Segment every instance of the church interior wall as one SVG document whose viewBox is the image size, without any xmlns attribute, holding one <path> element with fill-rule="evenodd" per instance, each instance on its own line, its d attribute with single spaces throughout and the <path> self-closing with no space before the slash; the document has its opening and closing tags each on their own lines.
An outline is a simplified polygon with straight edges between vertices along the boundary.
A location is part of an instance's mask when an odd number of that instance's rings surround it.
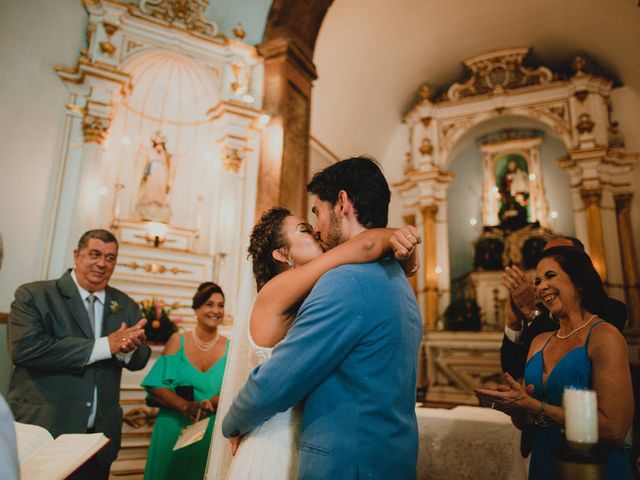
<svg viewBox="0 0 640 480">
<path fill-rule="evenodd" d="M 626 150 L 632 152 L 640 152 L 640 92 L 634 90 L 627 86 L 623 86 L 612 90 L 611 97 L 613 107 L 612 118 L 619 122 L 619 127 L 625 138 Z M 631 213 L 633 233 L 636 244 L 636 255 L 640 257 L 640 164 L 636 164 L 631 174 L 634 194 Z M 640 258 L 636 258 L 639 268 L 640 266 Z"/>
<path fill-rule="evenodd" d="M 41 269 L 45 254 L 44 247 L 51 220 L 54 186 L 60 168 L 58 162 L 64 124 L 63 107 L 68 100 L 68 93 L 53 68 L 56 64 L 73 65 L 80 49 L 84 46 L 84 38 L 87 16 L 81 2 L 74 0 L 57 0 L 53 2 L 3 2 L 0 18 L 0 42 L 3 46 L 0 67 L 4 73 L 0 79 L 0 109 L 3 113 L 0 123 L 1 164 L 0 185 L 0 230 L 3 236 L 5 256 L 0 275 L 0 312 L 7 312 L 15 289 L 18 285 L 41 278 Z M 63 272 L 50 272 L 57 276 Z"/>
<path fill-rule="evenodd" d="M 402 180 L 404 173 L 404 158 L 409 148 L 408 141 L 408 129 L 405 124 L 399 123 L 397 127 L 394 129 L 386 148 L 378 157 L 391 188 L 392 193 L 389 211 L 389 225 L 395 227 L 399 226 L 403 224 L 402 213 L 402 205 L 400 197 L 395 191 L 394 184 Z"/>
</svg>

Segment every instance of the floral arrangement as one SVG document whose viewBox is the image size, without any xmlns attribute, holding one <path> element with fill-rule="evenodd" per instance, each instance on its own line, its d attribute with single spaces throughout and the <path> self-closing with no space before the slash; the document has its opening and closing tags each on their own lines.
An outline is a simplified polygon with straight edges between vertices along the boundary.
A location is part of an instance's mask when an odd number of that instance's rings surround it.
<svg viewBox="0 0 640 480">
<path fill-rule="evenodd" d="M 177 325 L 170 319 L 169 314 L 179 306 L 178 302 L 171 305 L 166 305 L 163 301 L 154 298 L 141 301 L 140 305 L 143 317 L 148 320 L 144 328 L 147 339 L 149 343 L 155 343 L 162 344 L 166 343 L 170 336 L 178 330 Z"/>
</svg>

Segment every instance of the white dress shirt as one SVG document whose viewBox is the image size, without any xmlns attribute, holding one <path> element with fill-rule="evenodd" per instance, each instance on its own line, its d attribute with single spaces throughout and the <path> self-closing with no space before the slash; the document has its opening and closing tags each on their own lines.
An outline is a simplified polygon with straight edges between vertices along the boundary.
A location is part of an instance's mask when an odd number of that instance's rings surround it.
<svg viewBox="0 0 640 480">
<path fill-rule="evenodd" d="M 94 331 L 96 340 L 89 359 L 87 365 L 100 361 L 108 359 L 112 357 L 109 341 L 107 336 L 101 337 L 106 293 L 104 289 L 93 293 L 97 300 L 93 303 L 95 320 Z M 77 280 L 75 269 L 71 271 L 71 276 L 78 290 L 86 311 L 90 305 L 87 299 L 91 293 L 81 287 Z M 93 403 L 88 402 L 87 407 L 91 407 L 91 412 L 88 421 L 87 429 L 94 427 L 97 405 L 97 385 L 94 390 Z M 133 351 L 128 353 L 116 353 L 117 358 L 126 363 L 130 361 Z"/>
</svg>

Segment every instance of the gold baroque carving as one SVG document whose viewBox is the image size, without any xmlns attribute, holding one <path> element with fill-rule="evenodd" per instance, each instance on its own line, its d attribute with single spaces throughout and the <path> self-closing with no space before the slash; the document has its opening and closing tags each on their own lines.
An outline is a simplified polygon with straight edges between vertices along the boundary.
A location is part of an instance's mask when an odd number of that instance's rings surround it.
<svg viewBox="0 0 640 480">
<path fill-rule="evenodd" d="M 111 56 L 113 56 L 116 50 L 116 47 L 109 41 L 103 41 L 99 43 L 100 49 L 104 54 Z"/>
<path fill-rule="evenodd" d="M 574 94 L 575 98 L 582 104 L 586 99 L 588 97 L 589 93 L 587 90 L 579 90 L 581 91 L 576 91 Z"/>
<path fill-rule="evenodd" d="M 444 100 L 458 100 L 465 97 L 493 93 L 502 93 L 507 90 L 515 89 L 535 85 L 542 85 L 550 83 L 554 79 L 554 75 L 550 69 L 541 66 L 536 69 L 525 67 L 522 60 L 529 54 L 530 48 L 514 48 L 512 49 L 500 50 L 468 59 L 464 63 L 471 72 L 471 76 L 465 83 L 454 83 L 448 90 Z"/>
<path fill-rule="evenodd" d="M 602 198 L 602 189 L 597 188 L 593 189 L 583 189 L 580 191 L 581 197 L 584 203 L 587 208 L 593 205 L 599 206 Z"/>
<path fill-rule="evenodd" d="M 123 416 L 123 422 L 133 428 L 138 429 L 148 426 L 152 427 L 154 424 L 158 413 L 158 409 L 150 409 L 142 407 L 134 408 L 127 411 Z"/>
<path fill-rule="evenodd" d="M 419 91 L 419 97 L 421 101 L 430 100 L 432 93 L 431 89 L 428 83 L 424 83 L 421 87 Z"/>
<path fill-rule="evenodd" d="M 581 73 L 582 73 L 584 68 L 587 64 L 587 62 L 585 58 L 579 55 L 576 55 L 572 63 L 572 67 L 574 71 L 576 74 Z"/>
<path fill-rule="evenodd" d="M 155 19 L 165 22 L 174 27 L 185 29 L 209 37 L 217 37 L 218 29 L 216 24 L 205 19 L 203 15 L 205 10 L 209 3 L 209 0 L 140 0 L 139 5 L 139 9 L 143 16 L 149 16 Z"/>
<path fill-rule="evenodd" d="M 419 150 L 422 155 L 425 156 L 431 155 L 433 152 L 433 147 L 430 140 L 428 138 L 424 138 L 421 143 Z"/>
<path fill-rule="evenodd" d="M 223 168 L 229 171 L 235 172 L 239 172 L 239 171 L 243 157 L 238 148 L 231 148 L 226 150 L 225 154 L 223 155 L 222 164 Z"/>
<path fill-rule="evenodd" d="M 146 264 L 139 264 L 135 261 L 130 263 L 119 263 L 120 266 L 126 267 L 134 271 L 140 268 L 145 270 L 146 272 L 154 274 L 163 274 L 166 272 L 170 272 L 176 275 L 180 273 L 192 273 L 192 272 L 185 270 L 180 269 L 176 267 L 169 268 L 165 265 L 156 263 Z"/>
<path fill-rule="evenodd" d="M 141 48 L 143 45 L 139 43 L 132 40 L 129 40 L 127 43 L 127 48 L 126 46 L 127 52 L 127 53 L 130 52 L 135 49 Z"/>
<path fill-rule="evenodd" d="M 108 37 L 110 37 L 119 29 L 118 25 L 105 21 L 104 20 L 103 24 L 105 32 L 106 33 Z"/>
<path fill-rule="evenodd" d="M 107 137 L 108 131 L 110 124 L 110 119 L 104 117 L 91 115 L 85 112 L 82 123 L 83 136 L 85 143 L 96 143 L 101 145 Z"/>
<path fill-rule="evenodd" d="M 595 125 L 588 113 L 582 113 L 579 117 L 576 126 L 577 131 L 581 134 L 591 133 Z"/>
<path fill-rule="evenodd" d="M 241 22 L 239 22 L 237 26 L 232 30 L 232 32 L 235 38 L 242 40 L 246 37 L 246 32 Z"/>
</svg>

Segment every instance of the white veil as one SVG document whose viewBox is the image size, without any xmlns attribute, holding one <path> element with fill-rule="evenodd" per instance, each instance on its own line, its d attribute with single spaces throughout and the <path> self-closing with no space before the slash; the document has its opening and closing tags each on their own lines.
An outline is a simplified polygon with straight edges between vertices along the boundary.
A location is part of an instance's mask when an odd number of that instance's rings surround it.
<svg viewBox="0 0 640 480">
<path fill-rule="evenodd" d="M 251 310 L 256 296 L 256 291 L 251 264 L 248 260 L 243 263 L 238 299 L 239 305 L 234 323 L 218 408 L 214 427 L 205 476 L 205 480 L 220 480 L 224 478 L 232 460 L 230 443 L 222 434 L 222 422 L 231 405 L 232 401 L 245 382 L 251 370 L 251 351 L 248 339 L 248 327 Z"/>
</svg>

